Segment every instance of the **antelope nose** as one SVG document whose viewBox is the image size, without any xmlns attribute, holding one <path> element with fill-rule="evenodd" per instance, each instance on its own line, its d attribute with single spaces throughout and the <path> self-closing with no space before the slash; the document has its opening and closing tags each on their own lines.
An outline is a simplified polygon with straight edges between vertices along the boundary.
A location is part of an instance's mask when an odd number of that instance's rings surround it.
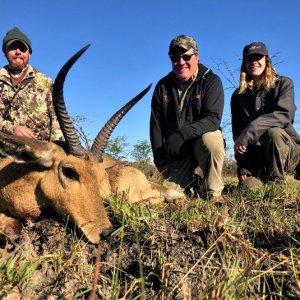
<svg viewBox="0 0 300 300">
<path fill-rule="evenodd" d="M 113 226 L 110 227 L 102 231 L 101 236 L 101 237 L 105 238 L 109 236 L 113 231 Z"/>
</svg>

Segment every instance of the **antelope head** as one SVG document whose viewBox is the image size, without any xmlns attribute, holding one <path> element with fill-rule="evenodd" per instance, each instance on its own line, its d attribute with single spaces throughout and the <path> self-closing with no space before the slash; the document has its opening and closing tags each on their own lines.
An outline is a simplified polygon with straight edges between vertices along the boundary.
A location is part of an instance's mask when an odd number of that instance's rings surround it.
<svg viewBox="0 0 300 300">
<path fill-rule="evenodd" d="M 70 219 L 92 243 L 98 243 L 101 235 L 108 235 L 112 230 L 112 225 L 107 216 L 104 206 L 103 201 L 111 192 L 110 184 L 103 160 L 104 149 L 112 132 L 122 118 L 150 89 L 151 85 L 130 101 L 114 114 L 103 127 L 96 137 L 90 149 L 86 149 L 81 145 L 79 137 L 66 109 L 63 93 L 64 82 L 67 74 L 71 67 L 87 49 L 89 44 L 71 57 L 61 69 L 55 80 L 53 88 L 53 102 L 56 114 L 65 140 L 64 144 L 60 143 L 49 143 L 27 138 L 8 135 L 0 132 L 0 152 L 8 157 L 0 162 L 0 209 L 9 211 L 11 215 L 21 219 L 37 218 L 43 210 L 50 206 L 59 214 Z"/>
</svg>

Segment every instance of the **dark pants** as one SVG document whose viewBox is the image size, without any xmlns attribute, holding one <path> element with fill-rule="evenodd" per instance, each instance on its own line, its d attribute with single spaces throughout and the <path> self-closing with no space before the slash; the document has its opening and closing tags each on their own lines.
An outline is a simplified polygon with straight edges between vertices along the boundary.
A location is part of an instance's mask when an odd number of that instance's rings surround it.
<svg viewBox="0 0 300 300">
<path fill-rule="evenodd" d="M 250 145 L 247 149 L 246 153 L 242 154 L 237 154 L 236 158 L 238 166 L 238 174 L 258 177 L 260 179 L 264 182 L 271 181 L 269 180 L 283 179 L 285 174 L 294 174 L 300 159 L 300 145 L 295 143 L 295 142 L 283 129 L 276 127 L 269 129 L 267 133 L 263 137 L 260 145 Z"/>
</svg>

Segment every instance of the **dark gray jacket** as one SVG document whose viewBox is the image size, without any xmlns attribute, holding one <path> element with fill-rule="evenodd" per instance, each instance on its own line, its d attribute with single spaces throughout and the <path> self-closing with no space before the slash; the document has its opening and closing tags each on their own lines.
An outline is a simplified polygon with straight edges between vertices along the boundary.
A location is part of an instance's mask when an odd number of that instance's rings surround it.
<svg viewBox="0 0 300 300">
<path fill-rule="evenodd" d="M 219 77 L 201 63 L 199 66 L 197 77 L 188 91 L 185 99 L 186 103 L 183 112 L 180 112 L 179 106 L 178 83 L 172 71 L 159 81 L 155 88 L 152 99 L 150 127 L 150 136 L 153 152 L 155 165 L 159 166 L 164 164 L 165 156 L 164 149 L 165 143 L 169 136 L 176 131 L 180 132 L 185 142 L 183 147 L 188 148 L 192 154 L 193 149 L 188 144 L 205 133 L 215 131 L 220 128 L 220 124 L 222 116 L 224 104 L 224 93 L 222 83 Z"/>
<path fill-rule="evenodd" d="M 234 141 L 246 146 L 257 144 L 270 127 L 279 127 L 283 129 L 298 143 L 300 143 L 300 137 L 293 126 L 296 108 L 294 100 L 294 88 L 293 81 L 287 77 L 279 76 L 275 88 L 268 91 L 262 89 L 255 94 L 252 90 L 248 89 L 244 94 L 238 94 L 236 90 L 233 94 L 231 100 L 232 126 L 233 137 Z"/>
</svg>

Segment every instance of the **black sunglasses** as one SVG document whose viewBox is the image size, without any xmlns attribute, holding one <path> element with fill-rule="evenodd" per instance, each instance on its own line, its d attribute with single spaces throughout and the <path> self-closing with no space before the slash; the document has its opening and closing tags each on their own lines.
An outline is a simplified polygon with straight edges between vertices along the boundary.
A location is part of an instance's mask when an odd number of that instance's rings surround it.
<svg viewBox="0 0 300 300">
<path fill-rule="evenodd" d="M 26 44 L 25 44 L 21 41 L 16 41 L 14 42 L 10 45 L 7 47 L 8 52 L 9 51 L 19 49 L 22 53 L 26 53 L 24 52 L 28 51 L 28 48 Z"/>
<path fill-rule="evenodd" d="M 185 61 L 186 61 L 186 62 L 191 60 L 192 56 L 196 54 L 197 53 L 194 53 L 192 54 L 175 55 L 170 55 L 170 58 L 173 63 L 178 62 L 179 62 L 181 58 Z"/>
<path fill-rule="evenodd" d="M 258 61 L 262 59 L 264 56 L 265 55 L 259 54 L 252 54 L 250 55 L 245 57 L 245 60 L 248 62 L 254 61 Z"/>
</svg>

